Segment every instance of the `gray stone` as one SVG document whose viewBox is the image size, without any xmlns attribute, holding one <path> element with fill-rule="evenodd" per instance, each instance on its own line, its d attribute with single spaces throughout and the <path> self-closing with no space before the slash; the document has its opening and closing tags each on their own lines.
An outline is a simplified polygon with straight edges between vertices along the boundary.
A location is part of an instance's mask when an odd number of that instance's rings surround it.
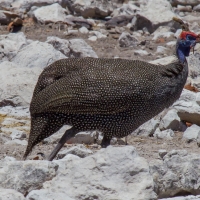
<svg viewBox="0 0 200 200">
<path fill-rule="evenodd" d="M 70 42 L 69 46 L 70 50 L 71 48 L 71 53 L 70 57 L 91 57 L 98 58 L 97 54 L 93 51 L 92 47 L 87 44 L 84 40 L 80 39 L 72 39 L 68 41 Z"/>
<path fill-rule="evenodd" d="M 174 108 L 178 111 L 178 115 L 182 121 L 184 121 L 199 125 L 200 127 L 200 107 L 196 101 L 196 95 L 198 94 L 185 89 L 183 89 L 182 93 L 179 99 L 173 105 Z"/>
<path fill-rule="evenodd" d="M 160 130 L 158 127 L 153 135 L 155 137 L 159 139 L 173 139 L 174 133 L 171 129 L 163 130 L 165 131 L 160 131 Z"/>
<path fill-rule="evenodd" d="M 107 199 L 128 200 L 152 200 L 157 199 L 156 195 L 153 190 L 154 184 L 152 178 L 149 173 L 149 167 L 147 161 L 143 158 L 139 157 L 136 152 L 134 147 L 130 146 L 122 147 L 114 147 L 110 146 L 110 147 L 103 149 L 92 155 L 84 158 L 78 158 L 68 154 L 66 160 L 53 161 L 62 166 L 62 170 L 58 171 L 57 176 L 50 181 L 44 183 L 42 189 L 33 191 L 27 196 L 30 200 L 33 195 L 44 193 L 52 193 L 60 195 L 64 194 L 74 199 L 94 199 L 103 200 Z"/>
<path fill-rule="evenodd" d="M 150 54 L 145 50 L 135 50 L 134 53 L 134 55 L 146 56 Z"/>
<path fill-rule="evenodd" d="M 200 200 L 200 195 L 195 196 L 189 195 L 187 196 L 183 196 L 168 198 L 164 198 L 158 200 Z"/>
<path fill-rule="evenodd" d="M 6 161 L 2 160 L 0 163 L 0 187 L 10 189 L 14 189 L 24 194 L 31 191 L 32 190 L 41 188 L 43 183 L 50 180 L 54 177 L 55 177 L 57 169 L 58 169 L 58 165 L 55 163 L 47 161 L 35 161 L 37 160 L 31 161 Z"/>
<path fill-rule="evenodd" d="M 37 66 L 31 69 L 26 67 L 26 64 L 30 66 L 34 65 L 35 66 L 33 62 L 38 63 L 43 62 L 38 59 L 38 55 L 37 53 L 37 57 L 35 61 L 34 62 L 32 57 L 30 56 L 34 54 L 34 52 L 29 52 L 23 51 L 23 53 L 18 53 L 19 55 L 20 56 L 16 58 L 16 64 L 15 62 L 11 62 L 5 61 L 1 63 L 0 64 L 0 94 L 1 92 L 0 101 L 0 106 L 12 105 L 13 106 L 26 106 L 30 103 L 33 91 L 39 75 L 41 73 L 42 69 L 38 68 Z M 27 57 L 30 55 L 29 60 Z"/>
<path fill-rule="evenodd" d="M 17 139 L 22 139 L 26 138 L 26 133 L 22 131 L 16 130 L 12 131 L 12 132 L 10 136 L 12 139 L 12 140 Z"/>
<path fill-rule="evenodd" d="M 170 56 L 166 57 L 154 60 L 149 62 L 149 63 L 159 65 L 159 64 L 162 65 L 168 64 L 176 60 L 176 57 L 174 56 Z"/>
<path fill-rule="evenodd" d="M 135 135 L 150 136 L 152 136 L 154 133 L 159 124 L 160 121 L 157 119 L 152 118 L 152 119 L 148 121 L 142 125 L 138 128 L 132 133 L 130 134 Z"/>
<path fill-rule="evenodd" d="M 96 41 L 97 40 L 97 36 L 92 36 L 87 39 L 91 41 Z"/>
<path fill-rule="evenodd" d="M 17 55 L 11 61 L 21 67 L 33 68 L 36 67 L 43 69 L 47 66 L 55 61 L 66 57 L 65 55 L 53 48 L 53 46 L 49 44 L 44 42 L 35 41 L 21 49 L 21 51 L 17 53 Z"/>
<path fill-rule="evenodd" d="M 175 15 L 172 11 L 172 8 L 169 2 L 164 0 L 149 0 L 147 4 L 141 11 L 138 15 L 137 13 L 137 18 L 135 21 L 134 25 L 136 30 L 142 30 L 145 26 L 151 34 L 153 32 L 160 26 L 168 26 L 173 27 L 174 25 L 172 18 L 176 16 Z"/>
<path fill-rule="evenodd" d="M 83 158 L 93 154 L 93 151 L 92 151 L 84 146 L 85 145 L 79 145 L 77 146 L 71 147 L 70 149 L 66 149 L 59 152 L 58 155 L 58 159 L 62 159 L 64 157 L 69 154 L 71 154 L 81 157 L 79 158 Z"/>
<path fill-rule="evenodd" d="M 0 35 L 0 56 L 1 60 L 0 62 L 10 60 L 16 55 L 21 48 L 27 45 L 27 42 L 26 37 L 23 32 L 18 32 L 20 33 L 10 33 L 7 35 Z"/>
<path fill-rule="evenodd" d="M 170 0 L 170 3 L 174 6 L 182 5 L 185 6 L 189 5 L 190 6 L 195 6 L 199 4 L 200 4 L 200 0 Z"/>
<path fill-rule="evenodd" d="M 152 35 L 153 35 L 153 36 L 152 40 L 156 40 L 160 38 L 169 38 L 175 35 L 173 34 L 175 33 L 171 32 L 171 28 L 169 27 L 164 26 L 160 26 L 159 28 L 154 31 Z"/>
<path fill-rule="evenodd" d="M 37 190 L 37 191 L 34 190 L 30 192 L 26 198 L 26 200 L 76 200 L 71 198 L 70 197 L 63 193 L 59 193 L 59 192 L 56 193 L 52 191 L 50 192 L 46 190 L 42 189 L 41 190 Z"/>
<path fill-rule="evenodd" d="M 77 36 L 78 32 L 78 30 L 69 30 L 63 33 L 67 36 Z"/>
<path fill-rule="evenodd" d="M 187 128 L 183 135 L 183 138 L 187 140 L 188 142 L 195 141 L 196 141 L 199 136 L 200 138 L 200 127 L 194 124 L 193 125 Z"/>
<path fill-rule="evenodd" d="M 33 13 L 34 17 L 38 20 L 37 21 L 44 23 L 55 22 L 64 22 L 67 14 L 69 14 L 66 9 L 62 8 L 58 3 L 57 3 L 50 5 L 41 7 L 41 8 L 36 9 Z"/>
<path fill-rule="evenodd" d="M 180 130 L 181 130 L 181 126 L 180 122 L 181 122 L 179 117 L 177 113 L 177 110 L 173 109 L 172 109 L 167 112 L 167 113 L 162 119 L 160 123 L 159 127 L 161 130 L 166 129 L 170 129 L 175 131 Z"/>
<path fill-rule="evenodd" d="M 16 145 L 20 145 L 27 146 L 28 144 L 27 140 L 25 140 L 13 139 L 13 140 L 5 142 L 5 145 L 11 145 L 9 146 Z"/>
<path fill-rule="evenodd" d="M 85 27 L 81 27 L 79 30 L 79 32 L 83 34 L 86 34 L 90 31 Z"/>
<path fill-rule="evenodd" d="M 79 15 L 84 17 L 85 18 L 104 18 L 112 13 L 113 9 L 113 7 L 112 3 L 106 0 L 99 1 L 97 0 L 92 1 L 84 0 L 70 0 L 72 1 L 67 1 L 67 5 L 69 9 L 73 14 L 75 13 Z"/>
<path fill-rule="evenodd" d="M 129 47 L 133 46 L 131 47 L 137 46 L 137 45 L 139 42 L 136 38 L 129 33 L 128 32 L 124 32 L 120 35 L 119 39 L 119 43 L 120 47 Z"/>
<path fill-rule="evenodd" d="M 193 8 L 194 11 L 200 12 L 200 4 L 198 5 Z"/>
<path fill-rule="evenodd" d="M 150 172 L 152 175 L 154 180 L 155 186 L 155 192 L 157 193 L 158 197 L 159 198 L 163 198 L 172 197 L 182 193 L 183 194 L 186 192 L 191 194 L 194 195 L 199 194 L 200 190 L 199 186 L 200 182 L 200 155 L 198 154 L 192 154 L 194 153 L 189 154 L 186 150 L 173 150 L 164 156 L 163 161 L 161 160 L 153 160 L 149 162 L 150 168 Z"/>
<path fill-rule="evenodd" d="M 162 149 L 161 148 L 158 152 L 159 156 L 163 159 L 164 157 L 168 152 L 166 150 Z"/>
<path fill-rule="evenodd" d="M 10 189 L 0 188 L 0 200 L 25 200 L 25 199 L 24 195 L 20 193 L 13 189 Z"/>
<path fill-rule="evenodd" d="M 166 47 L 161 46 L 157 46 L 157 48 L 156 53 L 159 54 L 166 54 L 168 50 Z"/>
<path fill-rule="evenodd" d="M 98 31 L 90 31 L 89 34 L 92 35 L 96 36 L 98 38 L 106 38 L 107 36 Z"/>
</svg>

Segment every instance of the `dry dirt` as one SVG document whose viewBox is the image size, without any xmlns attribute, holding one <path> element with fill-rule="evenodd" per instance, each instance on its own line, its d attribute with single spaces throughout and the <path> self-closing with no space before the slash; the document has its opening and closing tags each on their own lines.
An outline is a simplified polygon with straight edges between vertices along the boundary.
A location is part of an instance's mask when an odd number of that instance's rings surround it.
<svg viewBox="0 0 200 200">
<path fill-rule="evenodd" d="M 155 52 L 158 45 L 165 46 L 166 42 L 174 40 L 174 38 L 160 40 L 156 42 L 151 41 L 152 36 L 146 36 L 146 45 L 142 47 L 152 54 L 151 55 L 142 57 L 134 55 L 133 50 L 140 49 L 142 46 L 127 48 L 123 48 L 119 47 L 118 42 L 118 38 L 120 34 L 111 34 L 105 39 L 99 39 L 95 42 L 87 41 L 88 35 L 79 34 L 75 36 L 65 36 L 63 33 L 67 27 L 61 26 L 59 31 L 59 24 L 39 25 L 27 20 L 27 21 L 24 25 L 20 31 L 24 32 L 28 39 L 34 40 L 45 41 L 48 36 L 56 36 L 64 39 L 81 38 L 85 39 L 88 44 L 92 46 L 92 47 L 99 57 L 113 58 L 116 56 L 126 59 L 136 59 L 143 60 L 147 61 L 156 59 Z M 133 145 L 137 150 L 140 156 L 145 157 L 148 161 L 159 157 L 158 152 L 159 149 L 164 149 L 168 151 L 175 149 L 184 149 L 189 152 L 196 153 L 200 153 L 200 149 L 197 145 L 196 142 L 188 143 L 182 140 L 182 133 L 176 131 L 175 136 L 172 140 L 158 139 L 151 137 L 140 137 L 128 136 L 128 145 Z M 17 160 L 21 160 L 24 153 L 26 147 L 19 145 L 4 145 L 2 140 L 0 136 L 0 160 L 6 156 L 11 156 L 17 158 Z M 38 144 L 34 149 L 32 153 L 28 158 L 31 158 L 39 152 L 49 155 L 53 149 L 55 145 L 53 144 L 49 145 L 45 144 Z M 7 27 L 5 26 L 0 26 L 0 35 L 4 34 L 8 34 Z M 99 149 L 101 146 L 93 145 L 87 145 L 86 147 L 91 149 L 95 151 Z M 67 144 L 64 148 L 68 148 L 72 146 Z M 168 55 L 172 55 L 174 51 L 170 51 Z M 117 144 L 120 145 L 126 145 L 124 144 Z"/>
</svg>

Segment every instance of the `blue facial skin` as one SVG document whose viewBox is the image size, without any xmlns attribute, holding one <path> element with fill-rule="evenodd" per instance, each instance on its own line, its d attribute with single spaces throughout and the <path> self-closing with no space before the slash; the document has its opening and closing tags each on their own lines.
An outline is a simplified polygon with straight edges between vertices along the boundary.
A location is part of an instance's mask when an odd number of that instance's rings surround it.
<svg viewBox="0 0 200 200">
<path fill-rule="evenodd" d="M 180 58 L 181 63 L 184 63 L 186 58 L 185 57 L 189 56 L 190 50 L 190 49 L 196 45 L 196 38 L 190 35 L 187 35 L 186 38 L 186 40 L 180 40 L 178 43 L 177 53 L 179 60 Z"/>
</svg>

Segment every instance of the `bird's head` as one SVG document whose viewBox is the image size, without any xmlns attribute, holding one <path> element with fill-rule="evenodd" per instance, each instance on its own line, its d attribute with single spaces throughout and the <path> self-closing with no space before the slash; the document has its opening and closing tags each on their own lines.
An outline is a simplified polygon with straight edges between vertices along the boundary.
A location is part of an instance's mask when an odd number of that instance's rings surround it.
<svg viewBox="0 0 200 200">
<path fill-rule="evenodd" d="M 190 50 L 192 49 L 194 50 L 195 45 L 198 43 L 200 43 L 200 35 L 193 32 L 189 30 L 189 26 L 181 20 L 177 18 L 173 18 L 174 20 L 175 21 L 180 23 L 182 28 L 182 31 L 177 41 L 176 49 L 176 53 L 180 61 L 183 62 L 185 61 L 185 57 L 189 56 Z"/>
</svg>

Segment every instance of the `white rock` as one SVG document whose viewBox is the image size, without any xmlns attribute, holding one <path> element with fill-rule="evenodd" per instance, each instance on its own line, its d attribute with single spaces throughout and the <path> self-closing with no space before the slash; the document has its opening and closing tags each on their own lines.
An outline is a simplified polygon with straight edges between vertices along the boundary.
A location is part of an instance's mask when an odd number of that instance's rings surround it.
<svg viewBox="0 0 200 200">
<path fill-rule="evenodd" d="M 196 124 L 200 126 L 200 107 L 196 101 L 196 99 L 197 93 L 195 93 L 185 89 L 183 89 L 182 93 L 179 99 L 173 105 L 174 108 L 178 111 L 178 115 L 182 121 L 190 122 L 194 124 Z"/>
<path fill-rule="evenodd" d="M 198 137 L 200 137 L 200 127 L 194 124 L 193 125 L 187 128 L 183 135 L 183 138 L 187 140 L 189 142 L 196 140 L 197 140 Z"/>
<path fill-rule="evenodd" d="M 154 60 L 149 62 L 149 63 L 154 64 L 160 65 L 158 64 L 164 65 L 168 64 L 178 59 L 174 56 L 169 56 L 167 57 L 166 57 L 159 59 Z"/>
<path fill-rule="evenodd" d="M 170 129 L 176 131 L 181 129 L 181 127 L 179 126 L 181 126 L 180 122 L 181 122 L 179 117 L 177 113 L 177 110 L 173 109 L 172 109 L 167 112 L 167 113 L 162 119 L 160 123 L 159 127 L 161 130 L 166 129 Z"/>
<path fill-rule="evenodd" d="M 186 191 L 191 194 L 197 195 L 200 191 L 199 187 L 200 169 L 200 155 L 198 154 L 192 154 L 194 153 L 189 154 L 186 150 L 173 150 L 163 157 L 163 161 L 161 160 L 154 160 L 150 161 L 150 172 L 152 175 L 154 179 L 155 187 L 155 191 L 158 195 L 158 198 L 171 197 L 175 196 L 182 193 L 183 195 L 185 191 Z"/>
<path fill-rule="evenodd" d="M 48 181 L 55 177 L 57 169 L 58 169 L 58 165 L 55 163 L 47 161 L 39 161 L 33 160 L 35 161 L 1 161 L 0 164 L 0 187 L 11 189 L 14 189 L 24 194 L 31 191 L 32 190 L 41 188 L 42 184 L 46 181 Z"/>
<path fill-rule="evenodd" d="M 18 139 L 22 139 L 26 138 L 26 133 L 22 131 L 16 130 L 11 132 L 13 133 L 9 136 L 13 139 L 11 140 Z"/>
<path fill-rule="evenodd" d="M 146 56 L 150 54 L 145 50 L 135 50 L 134 53 L 134 55 Z"/>
<path fill-rule="evenodd" d="M 153 135 L 155 137 L 159 139 L 172 139 L 174 135 L 174 133 L 171 129 L 163 130 L 165 131 L 160 131 L 160 130 L 158 127 Z"/>
<path fill-rule="evenodd" d="M 78 30 L 69 30 L 66 32 L 64 32 L 64 35 L 69 36 L 76 36 L 78 34 Z"/>
<path fill-rule="evenodd" d="M 194 11 L 200 12 L 200 4 L 198 5 L 193 8 Z"/>
<path fill-rule="evenodd" d="M 20 49 L 26 45 L 27 45 L 27 42 L 26 37 L 23 32 L 19 32 L 17 33 L 10 33 L 7 35 L 0 35 L 0 55 L 1 61 L 8 60 L 12 59 L 17 53 Z"/>
<path fill-rule="evenodd" d="M 70 197 L 63 193 L 56 193 L 52 191 L 51 192 L 46 190 L 41 189 L 41 190 L 34 191 L 36 190 L 34 190 L 30 192 L 26 198 L 26 200 L 76 200 L 71 198 Z"/>
<path fill-rule="evenodd" d="M 168 49 L 165 47 L 161 46 L 157 46 L 157 48 L 156 53 L 159 54 L 165 54 L 166 53 Z"/>
<path fill-rule="evenodd" d="M 14 63 L 21 67 L 33 68 L 36 67 L 43 69 L 44 68 L 55 61 L 63 58 L 67 58 L 62 53 L 53 48 L 53 46 L 49 44 L 43 42 L 35 41 L 21 49 L 21 51 L 17 53 L 17 54 L 12 60 Z"/>
<path fill-rule="evenodd" d="M 44 183 L 42 189 L 32 191 L 28 196 L 29 200 L 35 195 L 38 195 L 42 193 L 52 193 L 60 195 L 64 194 L 74 199 L 94 199 L 103 200 L 107 199 L 128 200 L 153 200 L 157 199 L 153 190 L 154 184 L 150 175 L 147 161 L 143 158 L 139 157 L 132 146 L 120 147 L 110 147 L 103 149 L 92 155 L 81 159 L 61 160 L 58 163 L 64 162 L 62 171 L 58 172 L 57 176 L 50 181 Z"/>
<path fill-rule="evenodd" d="M 167 42 L 166 44 L 168 47 L 172 47 L 172 48 L 176 46 L 176 41 L 169 41 L 171 42 Z"/>
<path fill-rule="evenodd" d="M 176 38 L 179 38 L 180 34 L 182 31 L 182 29 L 177 29 L 177 30 L 174 35 Z"/>
<path fill-rule="evenodd" d="M 41 7 L 41 8 L 36 9 L 33 13 L 35 18 L 39 21 L 43 23 L 55 22 L 59 22 L 60 21 L 64 22 L 66 17 L 66 14 L 69 14 L 66 9 L 62 8 L 58 3 L 57 3 L 50 5 Z"/>
<path fill-rule="evenodd" d="M 129 33 L 128 32 L 124 32 L 120 35 L 119 39 L 119 43 L 120 47 L 124 47 L 137 46 L 137 45 L 139 42 L 137 38 L 133 36 Z"/>
<path fill-rule="evenodd" d="M 158 152 L 160 157 L 163 158 L 167 153 L 167 151 L 163 149 L 160 149 Z"/>
<path fill-rule="evenodd" d="M 91 41 L 96 41 L 97 40 L 97 36 L 92 36 L 87 39 Z"/>
<path fill-rule="evenodd" d="M 86 34 L 90 31 L 85 27 L 81 27 L 80 29 L 79 27 L 79 32 L 83 34 Z"/>
<path fill-rule="evenodd" d="M 70 9 L 72 12 L 82 16 L 85 18 L 100 18 L 108 16 L 112 13 L 113 9 L 113 6 L 111 2 L 105 0 L 101 1 L 96 0 L 92 1 L 84 0 L 70 0 L 72 1 L 68 1 L 67 4 Z"/>
<path fill-rule="evenodd" d="M 0 105 L 3 106 L 7 105 L 20 106 L 24 106 L 29 105 L 35 85 L 37 81 L 38 77 L 42 70 L 36 66 L 35 68 L 27 68 L 26 65 L 33 65 L 28 61 L 39 63 L 41 59 L 38 59 L 39 55 L 37 53 L 37 59 L 35 55 L 35 61 L 32 60 L 34 59 L 30 57 L 28 58 L 30 59 L 26 58 L 35 52 L 29 52 L 23 51 L 23 53 L 18 53 L 19 57 L 15 58 L 15 63 L 6 61 L 0 63 L 0 89 L 1 93 L 0 100 Z"/>
<path fill-rule="evenodd" d="M 153 134 L 158 126 L 159 124 L 159 120 L 157 119 L 152 118 L 152 119 L 148 121 L 142 125 L 132 133 L 130 134 L 135 135 L 149 136 L 153 135 Z"/>
<path fill-rule="evenodd" d="M 93 151 L 92 151 L 84 146 L 85 145 L 80 145 L 72 147 L 70 149 L 66 149 L 59 152 L 58 155 L 58 159 L 62 159 L 64 157 L 69 154 L 72 154 L 80 157 L 83 158 L 93 154 Z"/>
<path fill-rule="evenodd" d="M 61 39 L 57 37 L 53 36 L 49 36 L 48 38 L 47 36 L 47 40 L 46 42 L 50 44 L 57 50 L 64 54 L 65 56 L 69 57 L 70 55 L 69 41 L 64 39 Z"/>
<path fill-rule="evenodd" d="M 87 44 L 84 40 L 80 39 L 71 39 L 70 41 L 69 39 L 70 45 L 70 49 L 72 49 L 72 52 L 71 57 L 91 57 L 98 58 L 97 54 L 93 51 L 92 47 Z"/>
<path fill-rule="evenodd" d="M 24 195 L 20 193 L 13 189 L 10 189 L 0 188 L 0 199 L 3 200 L 25 200 L 25 199 Z"/>
<path fill-rule="evenodd" d="M 170 3 L 174 6 L 182 5 L 185 6 L 189 5 L 192 6 L 198 5 L 200 2 L 200 0 L 170 0 Z"/>
<path fill-rule="evenodd" d="M 90 31 L 89 34 L 92 35 L 96 36 L 98 38 L 106 38 L 107 36 L 98 31 Z"/>
<path fill-rule="evenodd" d="M 8 156 L 4 156 L 6 157 L 2 160 L 7 161 L 16 161 L 16 158 Z"/>
<path fill-rule="evenodd" d="M 9 146 L 16 145 L 20 145 L 27 146 L 28 144 L 27 140 L 25 140 L 13 139 L 13 140 L 6 142 L 5 145 L 11 145 Z"/>
<path fill-rule="evenodd" d="M 170 25 L 168 26 L 173 26 L 172 19 L 176 15 L 172 12 L 172 8 L 169 2 L 165 0 L 149 0 L 147 4 L 141 11 L 137 16 L 137 18 L 136 25 L 137 29 L 143 29 L 145 23 L 145 26 L 148 30 L 151 33 L 155 31 L 160 25 L 165 26 Z"/>
<path fill-rule="evenodd" d="M 164 198 L 158 200 L 200 200 L 200 195 L 195 196 L 189 195 L 187 196 L 183 196 L 168 198 Z"/>
</svg>

